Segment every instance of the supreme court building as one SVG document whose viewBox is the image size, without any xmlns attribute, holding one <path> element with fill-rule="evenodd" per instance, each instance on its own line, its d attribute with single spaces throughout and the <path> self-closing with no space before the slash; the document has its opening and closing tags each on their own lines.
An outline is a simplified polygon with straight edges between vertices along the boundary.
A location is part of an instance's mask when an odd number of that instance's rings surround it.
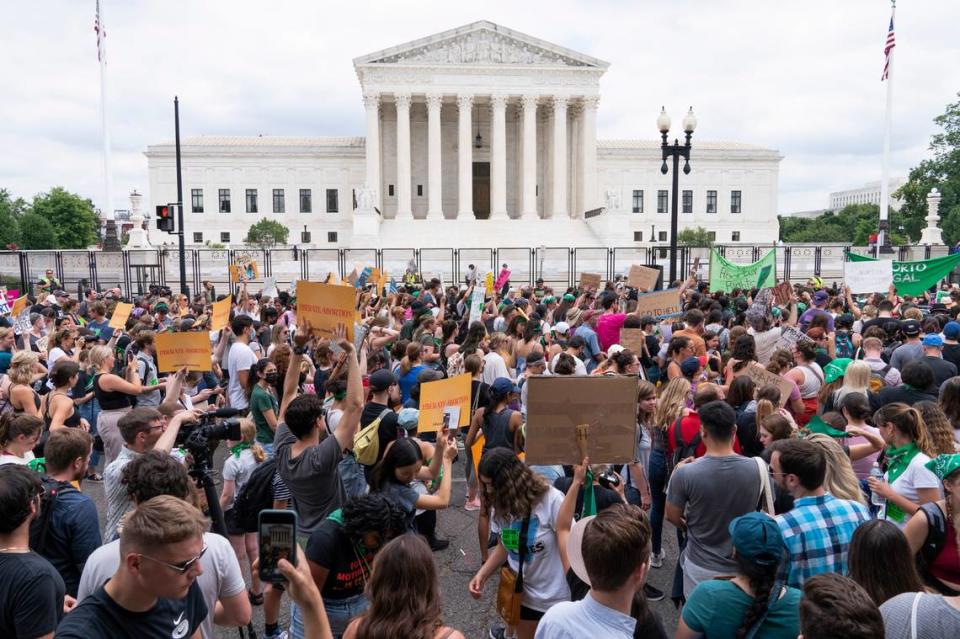
<svg viewBox="0 0 960 639">
<path fill-rule="evenodd" d="M 187 243 L 241 244 L 250 225 L 265 217 L 287 225 L 292 244 L 306 226 L 315 247 L 635 246 L 669 241 L 671 176 L 660 174 L 661 156 L 654 123 L 661 107 L 656 94 L 637 106 L 636 132 L 650 139 L 598 140 L 599 82 L 610 63 L 483 21 L 353 59 L 366 117 L 365 137 L 243 137 L 201 136 L 182 140 L 184 212 Z M 779 152 L 743 143 L 703 141 L 694 136 L 690 175 L 680 175 L 680 228 L 702 226 L 713 232 L 718 243 L 776 241 Z M 175 145 L 169 142 L 147 147 L 151 205 L 176 201 Z M 685 113 L 676 111 L 674 132 Z"/>
</svg>

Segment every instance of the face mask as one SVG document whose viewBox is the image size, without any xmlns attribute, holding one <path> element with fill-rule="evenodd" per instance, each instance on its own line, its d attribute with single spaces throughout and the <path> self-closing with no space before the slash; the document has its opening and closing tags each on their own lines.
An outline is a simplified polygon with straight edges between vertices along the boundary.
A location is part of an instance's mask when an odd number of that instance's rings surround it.
<svg viewBox="0 0 960 639">
<path fill-rule="evenodd" d="M 278 373 L 274 372 L 272 373 L 268 373 L 263 377 L 268 384 L 275 385 L 278 380 Z"/>
</svg>

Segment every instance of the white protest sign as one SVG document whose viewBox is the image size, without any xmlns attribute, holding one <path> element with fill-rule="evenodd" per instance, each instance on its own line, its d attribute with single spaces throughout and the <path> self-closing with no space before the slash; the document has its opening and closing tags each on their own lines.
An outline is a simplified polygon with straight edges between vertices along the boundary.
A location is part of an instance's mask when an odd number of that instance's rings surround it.
<svg viewBox="0 0 960 639">
<path fill-rule="evenodd" d="M 485 287 L 479 285 L 479 283 L 474 286 L 474 288 L 471 300 L 469 324 L 481 320 L 481 315 L 485 300 Z"/>
<path fill-rule="evenodd" d="M 264 286 L 260 293 L 264 296 L 267 296 L 273 298 L 277 297 L 278 291 L 276 284 L 276 277 L 266 277 L 264 281 Z"/>
<path fill-rule="evenodd" d="M 892 260 L 878 260 L 880 261 L 844 262 L 844 280 L 854 294 L 882 292 L 886 292 L 893 281 Z"/>
</svg>

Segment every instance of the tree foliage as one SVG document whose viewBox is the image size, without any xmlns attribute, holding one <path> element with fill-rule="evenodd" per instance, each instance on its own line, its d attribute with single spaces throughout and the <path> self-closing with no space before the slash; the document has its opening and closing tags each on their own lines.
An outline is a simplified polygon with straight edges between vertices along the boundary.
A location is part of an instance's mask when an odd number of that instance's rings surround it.
<svg viewBox="0 0 960 639">
<path fill-rule="evenodd" d="M 53 225 L 43 216 L 34 212 L 30 212 L 20 217 L 20 236 L 18 244 L 23 249 L 53 249 L 58 248 L 56 232 Z"/>
<path fill-rule="evenodd" d="M 49 193 L 36 196 L 33 201 L 32 211 L 48 220 L 53 227 L 57 240 L 57 248 L 68 249 L 84 249 L 97 242 L 97 218 L 92 201 L 82 198 L 78 195 L 70 193 L 61 187 L 54 187 Z"/>
<path fill-rule="evenodd" d="M 20 240 L 20 228 L 19 219 L 28 207 L 26 201 L 21 198 L 13 199 L 6 189 L 0 189 L 0 249 L 12 244 L 19 244 Z"/>
<path fill-rule="evenodd" d="M 838 211 L 828 211 L 814 218 L 800 218 L 779 216 L 780 232 L 780 239 L 785 242 L 810 243 L 851 243 L 855 246 L 866 246 L 872 233 L 876 232 L 879 224 L 879 206 L 874 204 L 851 204 Z M 907 236 L 913 234 L 914 229 L 907 225 L 900 214 L 890 210 L 889 215 L 891 233 L 891 242 L 896 245 L 909 243 Z M 903 235 L 899 231 L 899 227 L 902 222 L 905 228 Z M 918 238 L 921 230 L 915 229 L 915 233 Z"/>
<path fill-rule="evenodd" d="M 250 227 L 244 241 L 245 243 L 264 249 L 271 247 L 277 244 L 286 244 L 289 231 L 284 225 L 277 221 L 264 218 Z"/>
<path fill-rule="evenodd" d="M 699 226 L 694 229 L 689 228 L 679 231 L 677 237 L 677 244 L 688 246 L 705 247 L 712 246 L 714 240 L 711 232 L 704 228 Z"/>
</svg>

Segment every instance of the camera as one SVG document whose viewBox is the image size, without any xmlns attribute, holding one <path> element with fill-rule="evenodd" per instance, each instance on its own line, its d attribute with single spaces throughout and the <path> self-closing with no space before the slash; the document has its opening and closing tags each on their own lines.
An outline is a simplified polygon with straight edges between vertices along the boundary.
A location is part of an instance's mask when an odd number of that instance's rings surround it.
<svg viewBox="0 0 960 639">
<path fill-rule="evenodd" d="M 191 451 L 196 447 L 206 448 L 211 441 L 227 439 L 238 441 L 242 438 L 237 410 L 227 408 L 204 414 L 198 422 L 181 425 L 176 441 L 176 446 L 190 449 Z"/>
<path fill-rule="evenodd" d="M 620 479 L 618 475 L 610 470 L 606 472 L 602 473 L 598 476 L 598 480 L 601 486 L 608 489 L 616 489 L 620 483 Z"/>
</svg>

